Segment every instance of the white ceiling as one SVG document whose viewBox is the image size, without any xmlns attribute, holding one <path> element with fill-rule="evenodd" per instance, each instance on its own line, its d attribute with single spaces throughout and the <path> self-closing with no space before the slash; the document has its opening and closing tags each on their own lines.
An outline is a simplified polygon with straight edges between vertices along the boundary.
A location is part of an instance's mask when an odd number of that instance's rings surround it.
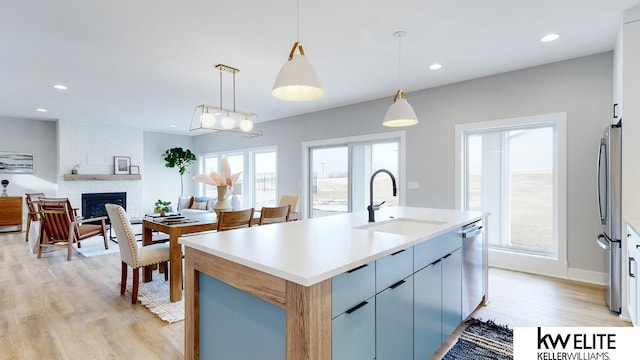
<svg viewBox="0 0 640 360">
<path fill-rule="evenodd" d="M 292 0 L 251 1 L 189 0 L 120 0 L 98 1 L 74 0 L 0 0 L 0 116 L 36 119 L 64 119 L 138 127 L 153 131 L 186 134 L 194 107 L 201 104 L 219 105 L 219 76 L 213 65 L 220 63 L 238 67 L 236 109 L 257 113 L 261 122 L 384 97 L 392 98 L 398 86 L 398 41 L 392 35 L 397 29 L 408 32 L 402 41 L 402 85 L 407 92 L 612 50 L 623 11 L 640 4 L 640 0 L 446 0 L 390 0 L 300 0 L 300 39 L 325 88 L 326 96 L 315 102 L 293 103 L 273 98 L 270 93 L 275 78 L 296 38 L 296 2 Z M 539 43 L 540 37 L 549 32 L 561 33 L 560 39 L 550 43 Z M 230 101 L 231 81 L 225 77 L 225 98 Z M 436 72 L 426 69 L 433 62 L 441 63 L 444 67 Z M 52 86 L 59 83 L 69 86 L 67 91 L 56 90 Z M 47 108 L 47 113 L 36 112 L 35 108 Z"/>
</svg>

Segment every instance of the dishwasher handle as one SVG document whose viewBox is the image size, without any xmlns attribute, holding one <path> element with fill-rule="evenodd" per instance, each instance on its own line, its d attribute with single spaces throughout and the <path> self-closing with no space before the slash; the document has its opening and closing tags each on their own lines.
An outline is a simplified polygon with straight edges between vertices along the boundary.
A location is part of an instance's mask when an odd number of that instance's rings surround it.
<svg viewBox="0 0 640 360">
<path fill-rule="evenodd" d="M 483 232 L 483 226 L 478 226 L 474 225 L 463 229 L 461 232 L 461 237 L 464 238 L 472 238 L 477 236 Z"/>
</svg>

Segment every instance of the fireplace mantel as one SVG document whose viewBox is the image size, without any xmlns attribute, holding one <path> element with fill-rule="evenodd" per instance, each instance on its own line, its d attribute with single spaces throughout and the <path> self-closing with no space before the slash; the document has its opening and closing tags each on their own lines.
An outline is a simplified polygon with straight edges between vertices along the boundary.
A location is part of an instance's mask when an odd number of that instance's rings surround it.
<svg viewBox="0 0 640 360">
<path fill-rule="evenodd" d="M 89 181 L 93 180 L 102 181 L 109 181 L 132 180 L 141 180 L 141 174 L 133 175 L 124 175 L 102 174 L 64 174 L 64 181 Z"/>
</svg>

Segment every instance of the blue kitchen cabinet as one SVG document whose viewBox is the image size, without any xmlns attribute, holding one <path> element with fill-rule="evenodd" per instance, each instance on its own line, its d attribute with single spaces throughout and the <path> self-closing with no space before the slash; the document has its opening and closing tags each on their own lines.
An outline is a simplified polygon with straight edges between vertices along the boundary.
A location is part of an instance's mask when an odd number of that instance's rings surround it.
<svg viewBox="0 0 640 360">
<path fill-rule="evenodd" d="M 376 297 L 371 297 L 341 314 L 332 320 L 332 360 L 371 360 L 375 359 L 375 339 Z"/>
<path fill-rule="evenodd" d="M 374 261 L 355 268 L 336 276 L 332 280 L 332 319 L 349 309 L 359 304 L 369 298 L 375 295 L 376 262 Z"/>
<path fill-rule="evenodd" d="M 350 270 L 337 276 L 332 279 L 332 360 L 375 360 L 375 275 L 376 263 L 375 261 Z"/>
<path fill-rule="evenodd" d="M 442 258 L 442 341 L 446 340 L 453 332 L 462 321 L 462 250 L 458 249 Z"/>
<path fill-rule="evenodd" d="M 412 274 L 413 274 L 413 247 L 411 247 L 406 249 L 395 252 L 376 261 L 376 269 L 375 280 L 376 294 L 386 289 L 400 280 L 405 278 Z"/>
<path fill-rule="evenodd" d="M 415 273 L 414 278 L 414 345 L 415 359 L 429 359 L 442 343 L 442 260 L 438 259 L 433 263 Z"/>
<path fill-rule="evenodd" d="M 376 331 L 376 360 L 413 360 L 413 327 L 414 322 L 413 305 L 413 275 L 408 277 L 393 284 L 386 289 L 376 295 L 376 315 L 375 319 Z"/>
</svg>

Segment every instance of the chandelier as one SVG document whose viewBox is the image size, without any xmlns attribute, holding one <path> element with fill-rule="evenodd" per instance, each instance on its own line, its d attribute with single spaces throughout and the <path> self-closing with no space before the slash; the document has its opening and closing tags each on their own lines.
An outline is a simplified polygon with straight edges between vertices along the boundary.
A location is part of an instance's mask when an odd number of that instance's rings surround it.
<svg viewBox="0 0 640 360">
<path fill-rule="evenodd" d="M 254 137 L 262 135 L 261 128 L 256 114 L 248 112 L 237 110 L 236 105 L 235 93 L 236 83 L 235 79 L 236 75 L 240 70 L 223 64 L 219 64 L 214 67 L 219 69 L 219 73 L 220 101 L 219 106 L 207 105 L 205 104 L 197 106 L 194 110 L 190 127 L 190 131 L 205 133 L 227 135 L 234 135 L 246 137 Z M 233 105 L 232 108 L 223 108 L 223 78 L 224 73 L 230 73 L 233 79 L 232 96 Z"/>
</svg>

